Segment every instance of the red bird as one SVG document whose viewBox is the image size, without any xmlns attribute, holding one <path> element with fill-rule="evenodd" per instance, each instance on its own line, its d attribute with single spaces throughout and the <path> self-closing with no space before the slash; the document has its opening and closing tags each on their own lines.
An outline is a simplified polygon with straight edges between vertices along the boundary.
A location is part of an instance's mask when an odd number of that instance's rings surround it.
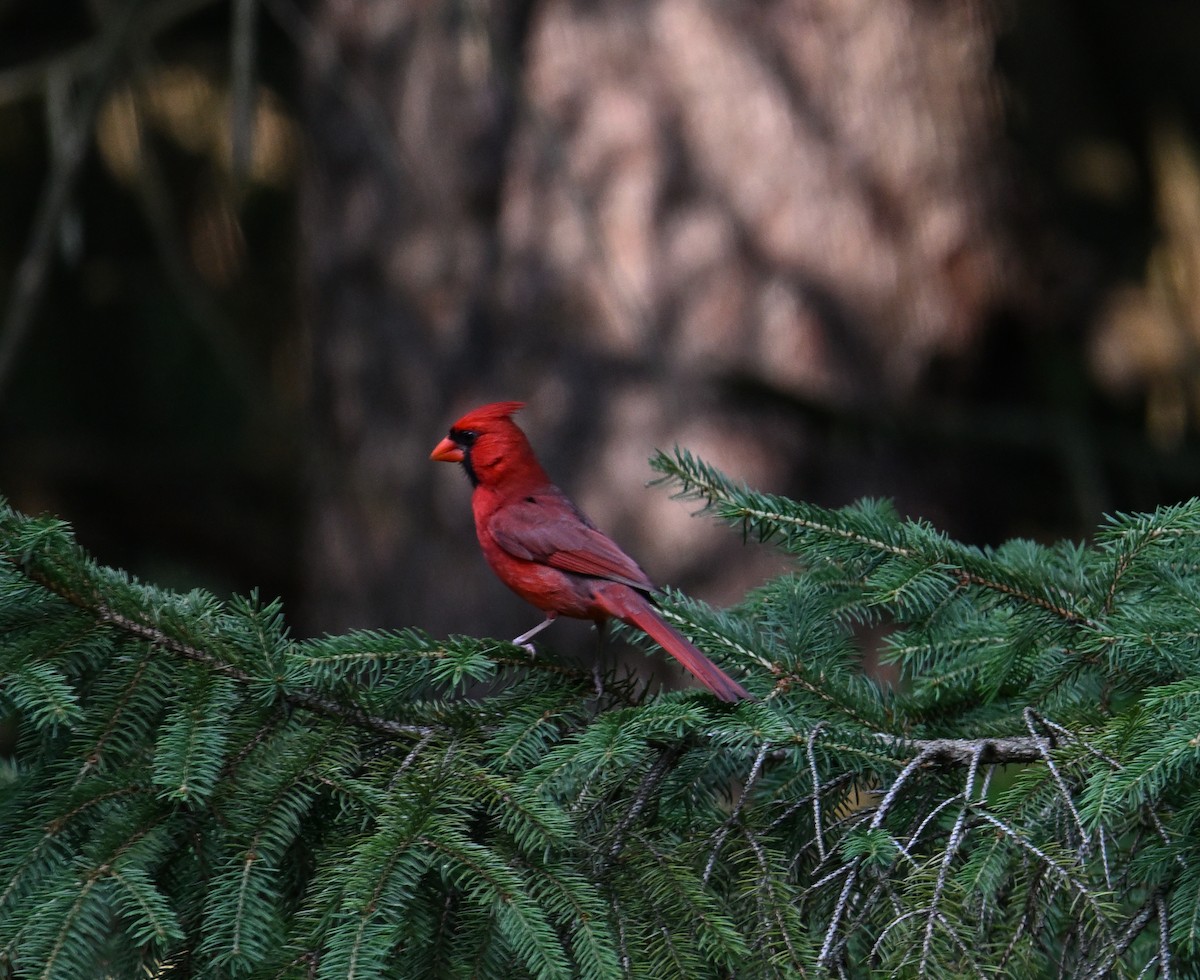
<svg viewBox="0 0 1200 980">
<path fill-rule="evenodd" d="M 512 641 L 521 646 L 561 615 L 595 621 L 599 627 L 611 617 L 644 630 L 718 698 L 727 701 L 751 698 L 750 694 L 658 615 L 650 596 L 655 587 L 641 568 L 583 514 L 549 478 L 537 460 L 524 433 L 510 417 L 524 406 L 519 402 L 502 402 L 482 406 L 460 418 L 430 455 L 432 460 L 461 463 L 473 487 L 472 504 L 477 534 L 484 556 L 500 580 L 525 600 L 546 613 L 546 620 Z"/>
</svg>

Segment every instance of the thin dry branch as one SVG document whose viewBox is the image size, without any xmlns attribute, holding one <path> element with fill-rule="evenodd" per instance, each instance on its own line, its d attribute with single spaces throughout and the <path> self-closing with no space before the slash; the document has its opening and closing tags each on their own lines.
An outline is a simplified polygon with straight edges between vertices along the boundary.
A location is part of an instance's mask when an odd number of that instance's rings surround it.
<svg viewBox="0 0 1200 980">
<path fill-rule="evenodd" d="M 903 750 L 903 757 L 910 755 L 919 756 L 926 765 L 970 766 L 977 761 L 982 765 L 1011 764 L 1025 764 L 1044 760 L 1042 745 L 1043 739 L 1028 736 L 963 738 L 907 739 L 879 732 L 875 737 L 893 748 Z"/>
<path fill-rule="evenodd" d="M 751 769 L 737 803 L 716 834 L 716 838 L 702 877 L 702 882 L 707 883 L 716 864 L 717 859 L 724 842 L 730 831 L 736 824 L 750 796 L 751 791 L 759 776 L 769 752 L 770 742 L 764 742 Z M 814 797 L 818 796 L 820 792 L 814 791 Z"/>
<path fill-rule="evenodd" d="M 643 778 L 636 792 L 632 803 L 613 831 L 613 840 L 608 853 L 609 859 L 614 859 L 619 855 L 625 844 L 625 833 L 641 814 L 664 778 L 669 774 L 673 766 L 682 753 L 682 746 L 677 743 L 661 750 L 658 757 Z"/>
<path fill-rule="evenodd" d="M 254 94 L 256 47 L 255 21 L 257 10 L 257 0 L 234 0 L 230 39 L 231 61 L 231 114 L 230 125 L 231 147 L 231 168 L 235 184 L 239 187 L 245 184 L 251 169 L 254 147 Z"/>
<path fill-rule="evenodd" d="M 95 122 L 106 92 L 127 47 L 129 32 L 137 10 L 144 0 L 129 0 L 108 22 L 100 40 L 95 74 L 79 101 L 71 118 L 61 131 L 61 140 L 55 140 L 52 164 L 38 208 L 28 246 L 16 272 L 0 335 L 0 397 L 14 368 L 19 352 L 32 325 L 47 285 L 57 236 L 68 210 L 90 143 Z M 51 72 L 47 79 L 48 86 L 54 78 L 64 78 L 60 73 Z"/>
<path fill-rule="evenodd" d="M 1160 891 L 1155 890 L 1134 915 L 1129 919 L 1124 930 L 1116 939 L 1111 947 L 1103 951 L 1103 955 L 1083 969 L 1079 975 L 1092 980 L 1100 980 L 1111 975 L 1112 968 L 1117 961 L 1138 937 L 1159 908 Z M 1166 967 L 1166 971 L 1162 975 L 1169 976 L 1169 958 L 1166 963 L 1160 963 L 1160 967 Z"/>
<path fill-rule="evenodd" d="M 106 32 L 57 53 L 8 67 L 0 71 L 0 105 L 37 97 L 43 93 L 53 77 L 63 76 L 74 80 L 97 74 L 103 70 L 109 56 L 109 36 Z M 132 11 L 132 19 L 125 33 L 125 39 L 136 42 L 149 40 L 171 29 L 180 22 L 206 7 L 215 5 L 225 0 L 158 0 L 151 4 L 134 4 L 145 8 Z M 108 28 L 121 27 L 119 15 L 108 24 Z"/>
</svg>

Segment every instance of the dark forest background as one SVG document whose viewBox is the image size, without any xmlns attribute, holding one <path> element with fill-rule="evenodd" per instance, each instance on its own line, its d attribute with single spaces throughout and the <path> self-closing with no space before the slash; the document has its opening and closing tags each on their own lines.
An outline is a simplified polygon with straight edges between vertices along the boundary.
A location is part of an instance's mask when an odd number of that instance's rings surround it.
<svg viewBox="0 0 1200 980">
<path fill-rule="evenodd" d="M 528 401 L 524 423 L 551 474 L 657 578 L 719 603 L 733 601 L 771 572 L 772 561 L 645 485 L 651 451 L 679 444 L 750 485 L 831 506 L 877 495 L 971 543 L 1084 536 L 1108 512 L 1146 509 L 1194 495 L 1200 482 L 1200 5 L 1179 2 L 916 0 L 557 2 L 342 0 L 0 0 L 0 489 L 19 509 L 63 516 L 98 559 L 164 585 L 281 596 L 301 633 L 414 625 L 438 633 L 515 634 L 535 615 L 491 579 L 476 551 L 462 474 L 427 461 L 428 451 L 462 410 L 498 398 Z"/>
</svg>

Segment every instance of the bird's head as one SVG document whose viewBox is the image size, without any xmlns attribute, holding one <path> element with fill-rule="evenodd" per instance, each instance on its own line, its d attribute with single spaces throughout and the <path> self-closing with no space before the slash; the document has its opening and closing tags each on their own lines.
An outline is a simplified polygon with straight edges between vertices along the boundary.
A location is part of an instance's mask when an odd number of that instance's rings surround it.
<svg viewBox="0 0 1200 980">
<path fill-rule="evenodd" d="M 437 444 L 430 456 L 432 460 L 461 463 L 473 487 L 482 485 L 497 486 L 505 481 L 519 478 L 548 482 L 523 432 L 510 417 L 525 406 L 520 402 L 510 401 L 494 403 L 472 410 L 452 425 L 447 436 Z"/>
</svg>

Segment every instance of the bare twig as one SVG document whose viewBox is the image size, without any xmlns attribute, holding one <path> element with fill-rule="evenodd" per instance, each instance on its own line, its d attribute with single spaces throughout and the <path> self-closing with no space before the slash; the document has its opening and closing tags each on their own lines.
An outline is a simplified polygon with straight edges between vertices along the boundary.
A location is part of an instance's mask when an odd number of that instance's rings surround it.
<svg viewBox="0 0 1200 980">
<path fill-rule="evenodd" d="M 756 856 L 762 874 L 761 887 L 767 892 L 768 904 L 786 948 L 793 966 L 803 972 L 801 965 L 802 960 L 793 943 L 790 932 L 785 923 L 782 913 L 783 904 L 777 896 L 767 860 L 761 844 L 748 829 L 743 828 L 743 834 L 749 846 Z M 762 911 L 760 902 L 760 917 L 766 917 Z"/>
<path fill-rule="evenodd" d="M 817 961 L 818 969 L 825 966 L 836 946 L 835 942 L 849 897 L 857 881 L 861 858 L 856 857 L 849 866 L 849 872 L 832 914 Z M 874 830 L 879 828 L 903 786 L 908 780 L 933 754 L 932 749 L 925 749 L 907 764 L 897 776 L 880 802 L 869 827 Z"/>
<path fill-rule="evenodd" d="M 982 979 L 985 975 L 976 961 L 977 951 L 972 951 L 961 938 L 951 922 L 942 913 L 938 911 L 937 918 L 942 927 L 958 949 L 965 963 L 970 965 L 975 976 Z M 925 973 L 923 967 L 921 973 Z"/>
<path fill-rule="evenodd" d="M 235 186 L 240 189 L 245 183 L 250 172 L 253 158 L 254 116 L 256 102 L 254 89 L 256 40 L 255 29 L 255 17 L 257 10 L 257 0 L 233 0 L 233 13 L 230 44 L 231 50 L 231 113 L 230 128 L 231 170 Z"/>
<path fill-rule="evenodd" d="M 995 827 L 1021 848 L 1037 859 L 1043 866 L 1052 871 L 1066 884 L 1070 885 L 1089 905 L 1099 920 L 1104 920 L 1105 917 L 1089 887 L 1044 851 L 1006 822 L 985 811 L 977 810 L 975 816 Z"/>
<path fill-rule="evenodd" d="M 921 756 L 923 762 L 933 764 L 972 765 L 977 758 L 979 764 L 1017 764 L 1035 762 L 1045 758 L 1046 740 L 1035 736 L 1016 736 L 1000 738 L 961 738 L 907 739 L 884 733 L 875 735 L 879 740 L 897 748 L 903 746 Z"/>
<path fill-rule="evenodd" d="M 328 84 L 350 111 L 355 122 L 359 125 L 381 173 L 396 186 L 419 192 L 421 199 L 431 199 L 435 193 L 422 169 L 413 162 L 412 154 L 397 134 L 378 97 L 356 79 L 337 48 L 332 33 L 318 29 L 295 0 L 261 0 L 264 8 L 299 50 L 312 52 L 313 74 L 320 77 L 323 84 Z"/>
<path fill-rule="evenodd" d="M 1041 720 L 1031 708 L 1025 708 L 1023 715 L 1027 728 L 1038 743 L 1039 752 L 1058 788 L 1062 799 L 1075 824 L 1079 837 L 1079 849 L 1082 857 L 1086 857 L 1091 852 L 1087 832 L 1084 827 L 1083 822 L 1076 808 L 1071 794 L 1050 753 L 1050 744 L 1036 731 L 1036 723 Z"/>
<path fill-rule="evenodd" d="M 627 939 L 625 933 L 625 925 L 626 919 L 622 911 L 617 892 L 614 888 L 611 892 L 610 904 L 613 911 L 613 920 L 616 924 L 618 952 L 622 971 L 625 976 L 632 976 L 632 963 Z"/>
<path fill-rule="evenodd" d="M 840 923 L 845 913 L 846 906 L 851 892 L 855 886 L 860 859 L 856 857 L 851 865 L 847 866 L 848 873 L 841 892 L 836 903 L 828 925 L 817 961 L 818 971 L 826 966 L 835 946 L 835 941 L 837 937 Z"/>
<path fill-rule="evenodd" d="M 261 398 L 262 379 L 251 367 L 252 359 L 232 320 L 193 272 L 184 250 L 183 238 L 174 216 L 169 187 L 152 140 L 143 138 L 139 142 L 140 177 L 135 188 L 147 226 L 156 244 L 156 256 L 183 308 L 197 328 L 201 340 L 208 346 L 218 367 L 252 412 L 267 417 L 274 409 L 272 400 Z M 138 73 L 146 76 L 149 56 L 143 53 L 138 59 Z M 134 102 L 134 123 L 140 132 L 142 125 L 141 113 Z"/>
<path fill-rule="evenodd" d="M 747 777 L 741 796 L 727 819 L 723 822 L 716 835 L 716 839 L 704 871 L 702 881 L 707 884 L 723 844 L 730 831 L 737 821 L 749 798 L 752 787 L 759 777 L 763 764 L 769 753 L 770 743 L 764 742 Z"/>
<path fill-rule="evenodd" d="M 0 105 L 40 96 L 44 92 L 51 76 L 60 75 L 76 80 L 103 71 L 108 55 L 108 40 L 106 32 L 60 52 L 35 60 L 18 64 L 0 71 Z M 133 40 L 146 40 L 165 32 L 203 8 L 214 5 L 224 0 L 158 0 L 135 12 L 125 36 Z"/>
<path fill-rule="evenodd" d="M 1155 907 L 1159 925 L 1159 952 L 1158 956 L 1161 980 L 1170 980 L 1171 975 L 1170 936 L 1170 924 L 1167 903 L 1163 894 L 1160 890 L 1155 896 Z"/>
<path fill-rule="evenodd" d="M 997 967 L 997 975 L 1004 975 L 1004 971 L 1016 950 L 1019 943 L 1027 934 L 1030 921 L 1033 916 L 1032 906 L 1038 890 L 1032 886 L 1041 876 L 1039 871 L 1035 869 L 1032 875 L 1033 882 L 1028 890 L 1027 900 L 1020 919 L 1013 930 L 1010 940 L 999 960 Z"/>
<path fill-rule="evenodd" d="M 1161 891 L 1155 890 L 1138 911 L 1128 922 L 1124 930 L 1109 949 L 1105 951 L 1103 957 L 1085 966 L 1079 975 L 1090 980 L 1100 980 L 1111 975 L 1112 967 L 1141 933 L 1150 919 L 1155 913 L 1158 901 L 1161 897 Z"/>
<path fill-rule="evenodd" d="M 389 791 L 394 790 L 404 772 L 411 766 L 418 756 L 430 742 L 435 732 L 430 729 L 410 750 L 393 773 L 389 782 Z"/>
<path fill-rule="evenodd" d="M 0 399 L 14 368 L 19 352 L 32 325 L 48 282 L 57 234 L 67 213 L 75 185 L 81 172 L 97 116 L 110 83 L 125 50 L 131 24 L 138 8 L 145 0 L 128 0 L 106 24 L 100 43 L 97 68 L 75 109 L 70 125 L 65 127 L 55 145 L 57 151 L 38 208 L 29 243 L 16 272 L 0 335 Z"/>
<path fill-rule="evenodd" d="M 913 847 L 926 828 L 936 822 L 944 810 L 951 806 L 961 798 L 958 793 L 943 800 L 930 810 L 910 836 L 907 849 L 897 840 L 897 845 L 905 856 L 915 863 L 908 849 Z"/>
<path fill-rule="evenodd" d="M 924 975 L 932 946 L 935 921 L 941 919 L 938 907 L 948 876 L 950 867 L 961 843 L 967 815 L 969 811 L 977 772 L 979 755 L 977 753 L 968 771 L 966 786 L 962 794 L 963 803 L 946 846 L 934 891 L 930 904 L 919 969 L 920 974 Z"/>
<path fill-rule="evenodd" d="M 778 816 L 774 818 L 766 828 L 768 832 L 774 831 L 785 822 L 798 810 L 809 805 L 812 800 L 812 793 L 794 801 Z M 822 793 L 830 794 L 855 778 L 855 772 L 845 772 L 832 779 L 822 787 Z"/>
<path fill-rule="evenodd" d="M 1098 845 L 1104 877 L 1106 887 L 1111 891 L 1113 887 L 1110 864 L 1106 839 L 1107 835 L 1103 826 L 1099 826 L 1097 833 Z"/>
<path fill-rule="evenodd" d="M 869 952 L 868 959 L 873 960 L 878 954 L 888 936 L 892 930 L 906 921 L 924 913 L 925 909 L 912 909 L 897 916 L 881 929 Z"/>
<path fill-rule="evenodd" d="M 1169 835 L 1156 810 L 1148 805 L 1145 808 L 1160 840 L 1172 850 L 1175 851 L 1174 858 L 1181 868 L 1187 870 L 1187 861 L 1179 851 L 1173 847 Z"/>
<path fill-rule="evenodd" d="M 930 748 L 925 748 L 902 769 L 880 802 L 870 825 L 870 829 L 878 829 L 903 786 L 916 771 L 934 755 L 934 750 Z"/>
<path fill-rule="evenodd" d="M 1066 740 L 1082 746 L 1088 753 L 1105 763 L 1115 770 L 1120 770 L 1124 767 L 1111 756 L 1092 745 L 1087 739 L 1081 738 L 1078 734 L 1067 729 L 1050 718 L 1040 714 L 1035 715 L 1039 725 L 1044 728 L 1061 736 Z"/>
<path fill-rule="evenodd" d="M 812 793 L 814 825 L 814 834 L 819 856 L 822 863 L 826 860 L 827 855 L 824 843 L 821 810 L 821 794 L 820 779 L 815 754 L 815 741 L 818 734 L 824 725 L 822 721 L 812 728 L 807 741 L 807 753 L 813 789 Z"/>
<path fill-rule="evenodd" d="M 638 787 L 630 806 L 613 831 L 613 841 L 609 849 L 609 858 L 615 858 L 624 847 L 624 836 L 626 831 L 640 815 L 660 784 L 684 750 L 682 744 L 676 743 L 662 749 L 654 763 L 647 771 Z"/>
</svg>

